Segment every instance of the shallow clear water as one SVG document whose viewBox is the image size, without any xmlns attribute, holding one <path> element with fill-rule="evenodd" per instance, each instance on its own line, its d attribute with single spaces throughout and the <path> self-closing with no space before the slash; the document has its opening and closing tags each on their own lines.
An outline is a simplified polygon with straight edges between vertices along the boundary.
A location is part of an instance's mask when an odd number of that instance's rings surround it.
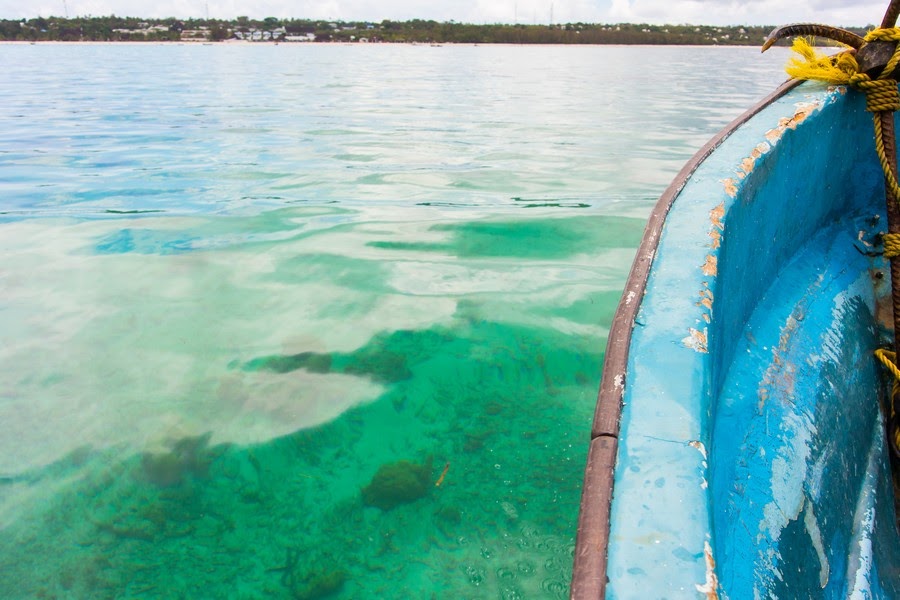
<svg viewBox="0 0 900 600">
<path fill-rule="evenodd" d="M 707 138 L 782 80 L 783 51 L 760 56 L 753 48 L 404 46 L 0 45 L 5 76 L 0 88 L 0 462 L 0 597 L 147 598 L 550 598 L 567 596 L 582 473 L 607 329 L 650 207 L 680 166 Z"/>
</svg>

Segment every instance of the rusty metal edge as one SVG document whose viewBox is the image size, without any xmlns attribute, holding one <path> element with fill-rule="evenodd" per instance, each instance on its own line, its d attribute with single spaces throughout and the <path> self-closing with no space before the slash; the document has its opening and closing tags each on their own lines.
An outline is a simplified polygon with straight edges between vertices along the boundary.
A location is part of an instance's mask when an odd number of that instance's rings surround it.
<svg viewBox="0 0 900 600">
<path fill-rule="evenodd" d="M 618 442 L 620 412 L 627 378 L 626 369 L 632 331 L 667 215 L 678 195 L 702 162 L 736 130 L 758 113 L 801 83 L 797 80 L 788 80 L 720 131 L 689 160 L 663 193 L 651 212 L 620 301 L 609 333 L 600 386 L 593 422 L 579 515 L 570 596 L 571 600 L 596 600 L 605 598 L 610 523 L 609 518 L 613 492 L 614 471 Z"/>
</svg>

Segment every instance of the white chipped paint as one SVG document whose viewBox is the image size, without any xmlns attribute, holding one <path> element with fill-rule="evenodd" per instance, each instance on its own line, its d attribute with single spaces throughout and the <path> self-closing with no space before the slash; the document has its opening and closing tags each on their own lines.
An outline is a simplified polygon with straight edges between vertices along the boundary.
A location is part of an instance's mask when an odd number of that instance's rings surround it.
<svg viewBox="0 0 900 600">
<path fill-rule="evenodd" d="M 770 486 L 772 493 L 772 500 L 764 509 L 767 516 L 764 523 L 772 540 L 777 542 L 781 532 L 790 520 L 796 520 L 803 507 L 805 496 L 803 491 L 804 483 L 807 479 L 809 458 L 811 453 L 812 438 L 816 430 L 809 415 L 805 413 L 786 415 L 784 427 L 783 444 L 778 450 L 777 456 L 772 459 Z"/>
<path fill-rule="evenodd" d="M 715 559 L 714 561 L 711 545 L 707 539 L 704 543 L 704 553 L 706 565 L 706 578 L 704 584 L 697 584 L 695 589 L 702 594 L 705 594 L 708 599 L 713 599 L 718 598 L 718 582 L 715 570 Z"/>
<path fill-rule="evenodd" d="M 626 306 L 630 306 L 634 300 L 636 296 L 636 295 L 634 291 L 629 291 L 626 295 L 625 300 L 625 304 Z"/>
<path fill-rule="evenodd" d="M 705 446 L 700 440 L 694 440 L 687 443 L 688 445 L 698 450 L 703 458 L 701 465 L 701 469 L 704 473 L 708 470 L 707 453 Z M 701 489 L 708 489 L 708 482 L 704 476 L 701 476 L 701 481 L 700 485 Z"/>
<path fill-rule="evenodd" d="M 688 445 L 698 450 L 701 454 L 705 462 L 708 457 L 707 452 L 705 446 L 700 440 L 689 441 Z"/>
<path fill-rule="evenodd" d="M 833 447 L 829 443 L 821 452 L 820 456 L 812 466 L 809 473 L 806 486 L 808 499 L 812 502 L 819 502 L 823 489 L 822 483 L 826 466 L 833 453 Z"/>
<path fill-rule="evenodd" d="M 829 579 L 830 569 L 828 560 L 825 551 L 822 536 L 814 511 L 812 502 L 807 502 L 804 518 L 804 524 L 812 542 L 815 551 L 819 560 L 820 567 L 819 576 L 819 583 L 821 588 L 825 588 Z"/>
<path fill-rule="evenodd" d="M 756 589 L 768 590 L 775 579 L 781 579 L 782 575 L 777 567 L 780 556 L 774 549 L 783 531 L 790 522 L 798 519 L 806 501 L 804 491 L 804 483 L 808 478 L 812 439 L 817 431 L 808 413 L 794 413 L 786 415 L 780 438 L 782 445 L 776 449 L 776 456 L 772 459 L 769 486 L 772 493 L 772 500 L 763 507 L 763 518 L 759 524 L 759 541 L 768 538 L 771 542 L 767 553 L 762 556 L 757 571 Z"/>
<path fill-rule="evenodd" d="M 624 374 L 616 374 L 613 379 L 613 383 L 614 389 L 620 390 L 624 389 Z"/>
<path fill-rule="evenodd" d="M 872 540 L 869 536 L 862 536 L 859 541 L 859 562 L 852 588 L 847 597 L 856 600 L 860 600 L 872 598 L 871 583 L 868 576 L 871 573 L 874 557 L 873 545 Z M 874 508 L 868 508 L 863 515 L 863 519 L 858 528 L 864 531 L 871 531 L 874 525 L 875 515 Z"/>
<path fill-rule="evenodd" d="M 826 332 L 821 345 L 822 346 L 823 358 L 835 363 L 840 363 L 842 359 L 842 348 L 844 344 L 843 336 L 841 334 L 843 331 L 843 324 L 847 319 L 848 307 L 852 298 L 850 294 L 846 292 L 841 292 L 834 297 L 832 311 L 832 322 Z M 869 274 L 864 274 L 867 279 Z"/>
</svg>

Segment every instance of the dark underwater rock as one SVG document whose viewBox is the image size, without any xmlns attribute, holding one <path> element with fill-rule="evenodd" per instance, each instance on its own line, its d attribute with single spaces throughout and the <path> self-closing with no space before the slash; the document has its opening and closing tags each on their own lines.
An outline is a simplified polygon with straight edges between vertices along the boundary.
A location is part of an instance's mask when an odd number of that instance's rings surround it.
<svg viewBox="0 0 900 600">
<path fill-rule="evenodd" d="M 432 486 L 432 459 L 430 456 L 423 465 L 404 460 L 383 464 L 378 470 L 369 484 L 361 490 L 364 504 L 387 511 L 399 505 L 413 502 L 427 495 Z"/>
</svg>

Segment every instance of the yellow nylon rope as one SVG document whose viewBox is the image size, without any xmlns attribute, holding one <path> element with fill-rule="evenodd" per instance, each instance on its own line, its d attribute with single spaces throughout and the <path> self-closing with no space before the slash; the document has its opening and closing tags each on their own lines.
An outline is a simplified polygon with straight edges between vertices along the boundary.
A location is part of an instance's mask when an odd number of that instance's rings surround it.
<svg viewBox="0 0 900 600">
<path fill-rule="evenodd" d="M 900 371 L 896 364 L 896 356 L 894 352 L 882 349 L 877 349 L 874 354 L 894 377 L 894 383 L 891 396 L 892 400 L 890 404 L 890 421 L 889 434 L 895 453 L 900 449 L 900 427 L 896 427 L 896 409 L 895 411 L 896 404 L 895 400 L 900 394 Z"/>
<path fill-rule="evenodd" d="M 896 364 L 896 357 L 895 352 L 878 348 L 880 349 L 875 350 L 875 355 L 892 374 L 896 380 L 900 380 L 900 369 Z"/>
<path fill-rule="evenodd" d="M 830 56 L 818 53 L 813 47 L 809 38 L 799 37 L 794 40 L 792 50 L 799 55 L 792 57 L 785 70 L 792 77 L 797 79 L 822 81 L 834 85 L 844 85 L 849 84 L 850 78 L 858 72 L 859 68 L 855 56 L 848 52 L 843 52 L 834 56 Z"/>
<path fill-rule="evenodd" d="M 875 140 L 876 149 L 886 182 L 890 188 L 895 200 L 900 201 L 900 187 L 895 177 L 885 150 L 881 120 L 877 113 L 874 118 Z M 896 81 L 894 85 L 896 89 Z"/>
<path fill-rule="evenodd" d="M 900 233 L 896 234 L 887 233 L 882 236 L 884 251 L 884 256 L 887 258 L 891 258 L 900 256 Z"/>
</svg>

